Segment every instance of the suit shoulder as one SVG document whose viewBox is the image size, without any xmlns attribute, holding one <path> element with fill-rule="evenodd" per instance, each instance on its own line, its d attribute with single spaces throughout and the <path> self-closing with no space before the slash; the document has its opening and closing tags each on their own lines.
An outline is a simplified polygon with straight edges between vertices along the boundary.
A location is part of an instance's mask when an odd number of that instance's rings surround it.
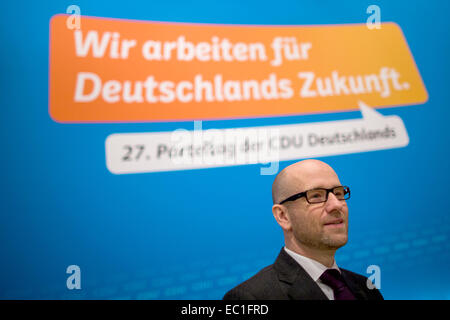
<svg viewBox="0 0 450 320">
<path fill-rule="evenodd" d="M 254 287 L 258 285 L 266 283 L 271 281 L 275 275 L 275 272 L 273 268 L 273 264 L 261 269 L 261 270 L 250 278 L 241 283 L 238 287 L 249 288 Z"/>
<path fill-rule="evenodd" d="M 272 264 L 261 270 L 250 278 L 241 283 L 226 293 L 223 299 L 226 300 L 239 300 L 266 299 L 270 299 L 270 295 L 273 295 L 274 286 L 276 286 L 278 282 L 278 278 Z"/>
<path fill-rule="evenodd" d="M 354 272 L 346 269 L 340 268 L 340 270 L 346 274 L 348 276 L 358 281 L 359 282 L 363 282 L 367 281 L 368 278 L 365 276 Z"/>
</svg>

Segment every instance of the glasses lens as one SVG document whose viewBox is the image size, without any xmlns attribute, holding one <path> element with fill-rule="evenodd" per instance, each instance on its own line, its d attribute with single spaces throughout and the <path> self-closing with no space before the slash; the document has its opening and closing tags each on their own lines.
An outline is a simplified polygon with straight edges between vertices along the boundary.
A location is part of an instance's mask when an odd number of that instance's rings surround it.
<svg viewBox="0 0 450 320">
<path fill-rule="evenodd" d="M 307 199 L 309 203 L 313 203 L 326 202 L 327 192 L 325 189 L 313 189 L 315 190 L 310 190 L 306 192 Z"/>
<path fill-rule="evenodd" d="M 349 193 L 348 192 L 348 188 L 347 188 L 343 186 L 340 186 L 333 189 L 333 193 L 336 197 L 336 198 L 340 200 L 346 200 Z"/>
</svg>

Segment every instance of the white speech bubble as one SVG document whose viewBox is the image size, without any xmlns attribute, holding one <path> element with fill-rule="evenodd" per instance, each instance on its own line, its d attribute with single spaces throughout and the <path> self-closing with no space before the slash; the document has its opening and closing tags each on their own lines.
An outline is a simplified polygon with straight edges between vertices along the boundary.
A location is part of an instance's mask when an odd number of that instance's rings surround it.
<svg viewBox="0 0 450 320">
<path fill-rule="evenodd" d="M 140 173 L 149 172 L 183 170 L 250 164 L 277 162 L 281 161 L 373 151 L 404 147 L 409 144 L 409 138 L 402 119 L 397 116 L 384 116 L 361 101 L 358 102 L 363 117 L 359 119 L 342 120 L 313 123 L 243 128 L 202 130 L 201 122 L 197 122 L 194 130 L 179 129 L 172 132 L 134 133 L 110 134 L 105 141 L 106 164 L 109 171 L 115 174 Z"/>
</svg>

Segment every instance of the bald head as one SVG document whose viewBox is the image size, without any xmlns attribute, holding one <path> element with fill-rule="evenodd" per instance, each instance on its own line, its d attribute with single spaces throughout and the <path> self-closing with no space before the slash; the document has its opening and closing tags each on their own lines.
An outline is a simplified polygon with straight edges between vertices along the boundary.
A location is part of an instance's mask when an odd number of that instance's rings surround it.
<svg viewBox="0 0 450 320">
<path fill-rule="evenodd" d="M 319 186 L 310 184 L 314 177 L 315 184 L 316 183 L 322 184 L 322 187 L 334 187 L 327 185 L 328 181 L 324 178 L 322 182 L 319 177 L 329 177 L 330 175 L 337 178 L 337 176 L 333 169 L 327 164 L 319 160 L 309 159 L 292 164 L 281 171 L 276 177 L 272 186 L 272 195 L 273 203 L 276 204 L 282 201 L 292 195 Z"/>
</svg>

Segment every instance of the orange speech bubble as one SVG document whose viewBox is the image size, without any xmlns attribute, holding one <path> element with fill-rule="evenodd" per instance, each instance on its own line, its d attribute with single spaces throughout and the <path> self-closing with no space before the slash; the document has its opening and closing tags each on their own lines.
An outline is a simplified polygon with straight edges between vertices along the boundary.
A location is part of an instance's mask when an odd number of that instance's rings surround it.
<svg viewBox="0 0 450 320">
<path fill-rule="evenodd" d="M 67 15 L 55 15 L 50 21 L 50 40 L 49 113 L 54 120 L 60 122 L 149 122 L 264 117 L 358 110 L 357 100 L 361 100 L 374 107 L 382 107 L 417 104 L 427 101 L 428 95 L 400 27 L 394 23 L 383 23 L 380 29 L 370 30 L 364 25 L 296 26 L 259 26 L 163 23 L 87 17 L 81 17 L 81 29 L 71 30 L 66 25 Z"/>
</svg>

